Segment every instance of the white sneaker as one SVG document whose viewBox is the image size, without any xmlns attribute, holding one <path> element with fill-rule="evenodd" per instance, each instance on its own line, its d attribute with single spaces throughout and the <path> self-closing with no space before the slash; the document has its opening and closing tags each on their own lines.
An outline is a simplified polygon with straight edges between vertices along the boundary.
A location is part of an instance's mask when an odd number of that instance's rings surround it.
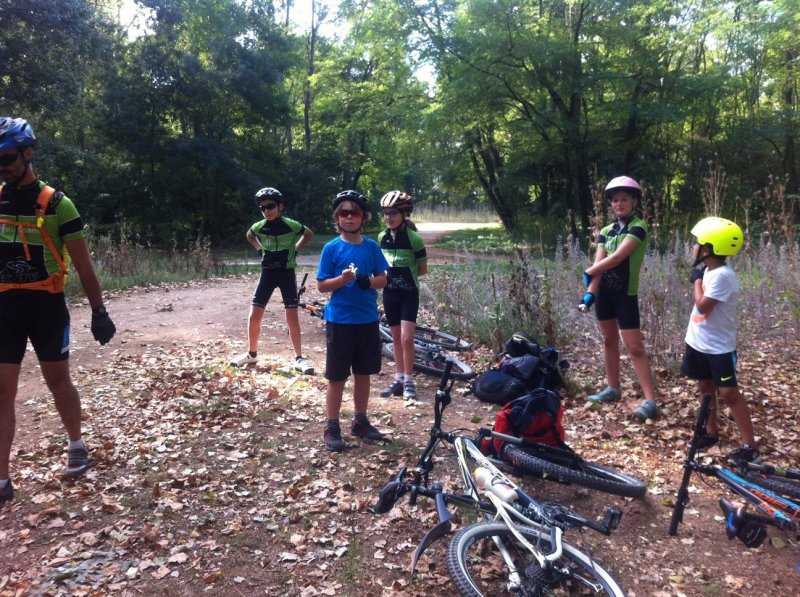
<svg viewBox="0 0 800 597">
<path fill-rule="evenodd" d="M 295 370 L 299 371 L 304 374 L 314 374 L 314 366 L 312 362 L 308 358 L 301 356 L 295 358 L 296 359 L 293 366 Z"/>
<path fill-rule="evenodd" d="M 240 368 L 257 362 L 257 357 L 250 356 L 250 355 L 247 351 L 241 355 L 235 358 L 230 361 L 230 365 L 236 367 Z"/>
</svg>

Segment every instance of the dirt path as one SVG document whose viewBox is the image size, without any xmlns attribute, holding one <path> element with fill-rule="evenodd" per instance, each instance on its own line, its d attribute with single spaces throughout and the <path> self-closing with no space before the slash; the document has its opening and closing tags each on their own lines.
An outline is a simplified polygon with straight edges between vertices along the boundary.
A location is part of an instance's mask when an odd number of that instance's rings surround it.
<svg viewBox="0 0 800 597">
<path fill-rule="evenodd" d="M 443 562 L 446 539 L 430 549 L 413 578 L 406 571 L 417 542 L 436 521 L 432 504 L 399 505 L 390 515 L 379 517 L 368 512 L 378 490 L 400 466 L 410 465 L 427 437 L 434 380 L 418 376 L 421 400 L 411 404 L 376 396 L 386 376 L 374 379 L 371 401 L 372 420 L 395 439 L 385 447 L 360 443 L 340 456 L 326 453 L 321 444 L 325 383 L 321 376 L 299 376 L 285 367 L 292 357 L 280 306 L 274 299 L 267 309 L 258 367 L 240 371 L 225 367 L 229 358 L 244 349 L 247 308 L 257 279 L 256 274 L 160 288 L 138 289 L 115 294 L 106 301 L 119 330 L 111 345 L 99 348 L 88 332 L 89 313 L 86 304 L 72 307 L 74 376 L 84 400 L 86 432 L 97 466 L 78 482 L 66 482 L 57 475 L 63 460 L 63 434 L 31 354 L 26 358 L 18 399 L 18 431 L 12 455 L 12 474 L 19 497 L 0 511 L 0 597 L 15 595 L 196 594 L 377 595 L 453 595 Z M 589 458 L 617 466 L 648 481 L 650 492 L 645 500 L 630 500 L 543 482 L 527 483 L 536 495 L 569 503 L 583 513 L 601 514 L 607 505 L 616 504 L 625 512 L 620 529 L 610 539 L 592 534 L 572 539 L 588 544 L 631 595 L 788 595 L 800 593 L 798 542 L 777 532 L 758 550 L 747 551 L 739 542 L 727 542 L 715 503 L 723 491 L 697 483 L 679 537 L 666 537 L 669 503 L 680 476 L 680 457 L 688 432 L 677 424 L 691 419 L 692 402 L 671 403 L 664 420 L 642 428 L 629 422 L 623 407 L 594 412 L 580 399 L 566 400 L 568 440 Z M 473 429 L 491 423 L 496 409 L 459 393 L 445 416 L 447 427 Z M 324 332 L 318 320 L 301 315 L 305 350 L 321 371 L 324 364 Z M 437 463 L 436 479 L 455 489 L 455 472 L 449 455 Z M 573 363 L 575 375 L 595 376 L 578 361 Z M 786 442 L 796 441 L 793 425 L 787 423 Z M 350 415 L 349 395 L 343 407 L 343 421 Z M 786 411 L 787 421 L 797 421 L 794 411 Z M 456 515 L 457 526 L 469 520 Z M 318 296 L 310 286 L 308 300 Z"/>
</svg>

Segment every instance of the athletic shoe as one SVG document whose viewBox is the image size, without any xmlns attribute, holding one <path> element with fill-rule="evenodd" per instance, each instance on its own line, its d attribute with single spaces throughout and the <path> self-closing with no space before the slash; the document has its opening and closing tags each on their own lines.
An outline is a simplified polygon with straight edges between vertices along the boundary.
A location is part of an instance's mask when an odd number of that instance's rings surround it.
<svg viewBox="0 0 800 597">
<path fill-rule="evenodd" d="M 407 400 L 417 399 L 417 394 L 415 386 L 413 380 L 406 379 L 403 385 L 403 399 Z"/>
<path fill-rule="evenodd" d="M 588 396 L 587 400 L 592 402 L 609 403 L 619 401 L 621 398 L 621 393 L 619 389 L 608 387 L 596 394 Z"/>
<path fill-rule="evenodd" d="M 351 435 L 357 437 L 368 440 L 380 441 L 385 439 L 385 436 L 367 421 L 360 421 L 354 418 L 351 423 Z"/>
<path fill-rule="evenodd" d="M 250 355 L 247 351 L 245 353 L 235 358 L 230 361 L 230 365 L 239 368 L 244 367 L 248 365 L 257 363 L 257 357 Z"/>
<path fill-rule="evenodd" d="M 712 435 L 704 430 L 702 436 L 698 440 L 697 445 L 697 449 L 705 449 L 711 447 L 715 445 L 719 442 L 719 435 Z"/>
<path fill-rule="evenodd" d="M 348 445 L 342 440 L 340 428 L 326 427 L 324 434 L 324 442 L 327 450 L 333 452 L 343 452 Z"/>
<path fill-rule="evenodd" d="M 313 374 L 315 370 L 312 362 L 308 358 L 301 356 L 296 357 L 296 358 L 293 366 L 295 370 L 299 371 L 304 374 Z"/>
<path fill-rule="evenodd" d="M 728 461 L 737 464 L 743 462 L 756 463 L 760 461 L 761 457 L 760 453 L 757 449 L 752 447 L 747 444 L 742 444 L 742 446 L 727 456 Z"/>
<path fill-rule="evenodd" d="M 81 476 L 90 468 L 91 464 L 89 458 L 88 448 L 84 446 L 68 449 L 68 465 L 62 471 L 63 475 L 69 478 L 76 478 Z"/>
<path fill-rule="evenodd" d="M 399 380 L 394 380 L 391 384 L 380 390 L 380 396 L 383 397 L 397 396 L 398 397 L 403 395 L 403 389 L 404 391 L 403 383 Z"/>
<path fill-rule="evenodd" d="M 1 504 L 7 501 L 11 501 L 14 496 L 14 489 L 11 480 L 9 479 L 4 488 L 0 489 L 0 504 Z"/>
<path fill-rule="evenodd" d="M 654 400 L 647 399 L 637 408 L 632 412 L 632 416 L 642 423 L 649 419 L 655 419 L 658 415 L 658 407 Z"/>
</svg>

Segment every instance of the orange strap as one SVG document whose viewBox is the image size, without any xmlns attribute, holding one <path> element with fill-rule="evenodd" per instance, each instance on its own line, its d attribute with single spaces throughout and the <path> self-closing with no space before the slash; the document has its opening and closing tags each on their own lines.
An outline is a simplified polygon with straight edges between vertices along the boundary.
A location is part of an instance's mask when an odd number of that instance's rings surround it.
<svg viewBox="0 0 800 597">
<path fill-rule="evenodd" d="M 29 283 L 0 283 L 0 292 L 14 289 L 43 290 L 53 293 L 63 292 L 67 273 L 67 268 L 65 264 L 45 226 L 45 215 L 51 200 L 55 193 L 55 189 L 46 184 L 41 190 L 37 199 L 36 216 L 36 222 L 22 222 L 5 218 L 0 218 L 0 224 L 17 227 L 20 239 L 23 245 L 26 260 L 30 261 L 31 257 L 25 230 L 29 228 L 36 228 L 59 266 L 59 271 L 51 275 L 47 279 Z M 0 195 L 2 192 L 2 186 L 0 186 Z"/>
</svg>

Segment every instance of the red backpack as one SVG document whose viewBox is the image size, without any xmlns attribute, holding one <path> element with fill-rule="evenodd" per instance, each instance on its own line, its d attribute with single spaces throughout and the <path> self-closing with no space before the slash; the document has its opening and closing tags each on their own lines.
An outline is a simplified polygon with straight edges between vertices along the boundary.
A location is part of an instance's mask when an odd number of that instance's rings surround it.
<svg viewBox="0 0 800 597">
<path fill-rule="evenodd" d="M 527 394 L 508 403 L 497 413 L 494 424 L 494 431 L 521 438 L 528 441 L 541 443 L 559 447 L 564 447 L 565 432 L 562 424 L 563 408 L 560 395 L 553 390 L 538 388 Z M 500 454 L 503 442 L 499 439 L 483 439 L 479 447 L 484 454 Z"/>
</svg>

